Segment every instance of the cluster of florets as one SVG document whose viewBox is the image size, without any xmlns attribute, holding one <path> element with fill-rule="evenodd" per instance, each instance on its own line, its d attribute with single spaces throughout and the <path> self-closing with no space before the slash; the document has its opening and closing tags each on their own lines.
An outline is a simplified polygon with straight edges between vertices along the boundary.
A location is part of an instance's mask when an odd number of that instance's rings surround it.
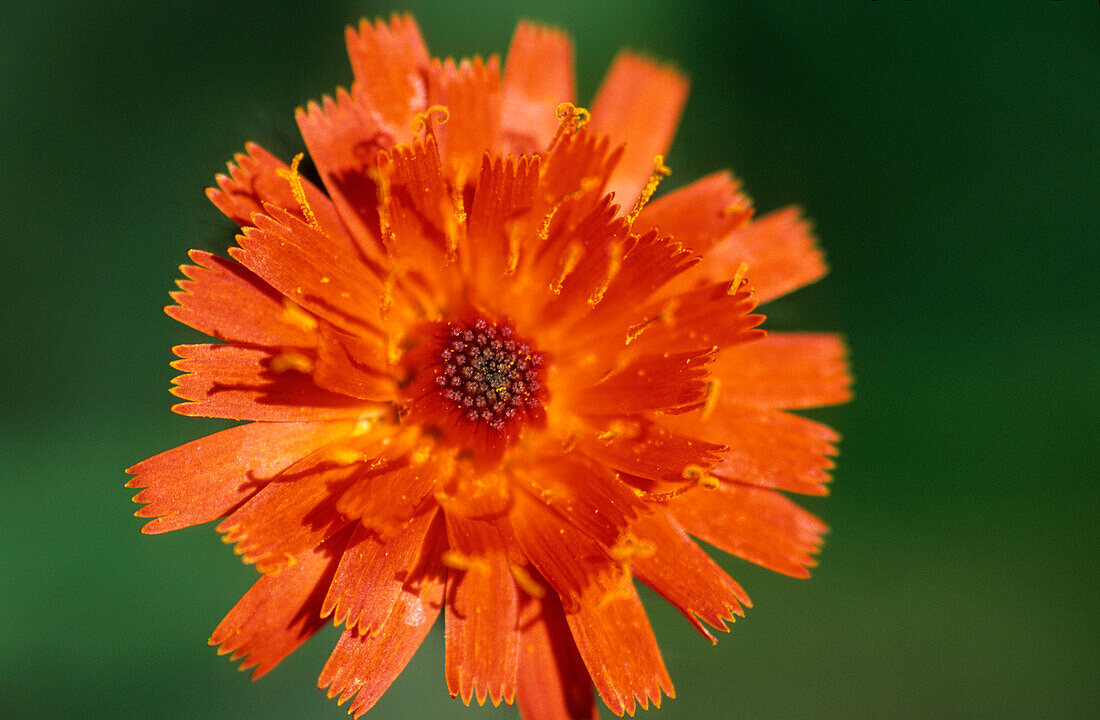
<svg viewBox="0 0 1100 720">
<path fill-rule="evenodd" d="M 544 361 L 530 346 L 513 338 L 513 329 L 507 325 L 496 326 L 480 318 L 465 327 L 450 322 L 440 355 L 440 364 L 436 382 L 445 398 L 453 402 L 466 421 L 485 424 L 490 428 L 500 430 L 524 410 L 537 408 L 541 405 L 539 376 Z"/>
</svg>

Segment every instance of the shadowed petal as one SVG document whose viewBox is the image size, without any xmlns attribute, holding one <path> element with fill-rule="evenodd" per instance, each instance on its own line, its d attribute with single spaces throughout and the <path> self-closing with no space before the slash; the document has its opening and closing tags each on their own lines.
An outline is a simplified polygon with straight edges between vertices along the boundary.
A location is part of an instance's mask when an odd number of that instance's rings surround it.
<svg viewBox="0 0 1100 720">
<path fill-rule="evenodd" d="M 601 590 L 594 588 L 581 601 L 577 610 L 566 614 L 566 619 L 578 649 L 601 697 L 615 715 L 634 714 L 638 700 L 643 709 L 648 709 L 651 700 L 656 708 L 660 706 L 662 690 L 669 698 L 676 696 L 647 617 L 632 583 L 628 582 L 610 595 L 604 595 Z"/>
<path fill-rule="evenodd" d="M 521 639 L 517 680 L 517 699 L 522 720 L 598 720 L 599 712 L 594 696 L 592 683 L 574 642 L 557 596 L 550 594 L 541 599 L 527 598 L 520 615 Z"/>
<path fill-rule="evenodd" d="M 632 418 L 612 419 L 607 429 L 600 433 L 589 431 L 578 434 L 577 449 L 600 464 L 630 475 L 646 479 L 681 484 L 685 482 L 684 470 L 689 466 L 708 468 L 722 457 L 723 446 L 676 433 L 658 423 Z"/>
<path fill-rule="evenodd" d="M 438 516 L 429 531 L 416 568 L 411 571 L 389 616 L 375 634 L 362 635 L 354 630 L 346 630 L 319 675 L 318 688 L 327 688 L 328 697 L 339 697 L 340 704 L 356 697 L 347 710 L 356 719 L 372 707 L 403 669 L 421 644 L 441 610 L 444 594 L 444 569 L 440 563 L 445 541 L 442 518 Z"/>
<path fill-rule="evenodd" d="M 238 237 L 239 247 L 230 249 L 231 256 L 254 272 L 295 303 L 349 332 L 377 332 L 383 293 L 382 282 L 356 251 L 332 242 L 329 237 L 293 216 L 269 205 L 265 213 L 252 216 L 254 227 L 246 227 Z"/>
<path fill-rule="evenodd" d="M 348 538 L 348 533 L 344 532 L 299 557 L 295 565 L 276 575 L 265 575 L 258 580 L 216 628 L 208 643 L 219 646 L 219 654 L 233 653 L 232 659 L 245 658 L 241 665 L 241 671 L 254 666 L 253 680 L 263 676 L 326 624 L 319 612 L 322 600 L 335 571 L 338 560 Z"/>
<path fill-rule="evenodd" d="M 346 630 L 356 630 L 359 634 L 374 635 L 379 633 L 406 584 L 412 577 L 421 560 L 428 531 L 437 513 L 433 511 L 416 516 L 403 527 L 385 535 L 357 523 L 320 611 L 322 617 L 333 616 L 334 625 L 346 624 Z"/>
<path fill-rule="evenodd" d="M 184 415 L 249 420 L 274 421 L 312 421 L 356 417 L 376 406 L 362 400 L 318 388 L 311 378 L 292 363 L 299 361 L 310 362 L 307 357 L 247 346 L 227 345 L 186 345 L 173 348 L 173 352 L 182 359 L 172 362 L 173 368 L 187 373 L 174 379 L 173 394 L 189 402 L 173 405 L 173 411 Z"/>
<path fill-rule="evenodd" d="M 516 691 L 516 674 L 519 646 L 519 600 L 517 587 L 510 570 L 507 551 L 497 530 L 489 523 L 447 515 L 447 531 L 450 550 L 455 555 L 451 563 L 464 566 L 450 569 L 447 577 L 446 624 L 446 652 L 445 673 L 449 692 L 468 705 L 474 697 L 480 706 L 488 697 L 496 707 L 502 700 L 511 705 Z"/>
<path fill-rule="evenodd" d="M 216 180 L 220 187 L 207 189 L 207 195 L 220 210 L 242 227 L 252 224 L 252 214 L 264 212 L 264 206 L 269 204 L 305 222 L 306 217 L 288 179 L 289 167 L 255 143 L 247 143 L 246 148 L 248 154 L 237 154 L 229 167 L 230 175 L 217 175 Z M 311 212 L 321 228 L 336 243 L 347 245 L 351 242 L 333 204 L 325 194 L 306 179 L 299 177 L 304 196 Z"/>
</svg>

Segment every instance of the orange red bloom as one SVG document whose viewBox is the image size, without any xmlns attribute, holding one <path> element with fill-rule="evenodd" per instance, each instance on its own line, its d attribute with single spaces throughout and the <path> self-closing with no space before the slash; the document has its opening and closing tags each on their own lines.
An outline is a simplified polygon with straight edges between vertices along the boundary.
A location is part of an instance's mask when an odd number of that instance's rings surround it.
<svg viewBox="0 0 1100 720">
<path fill-rule="evenodd" d="M 688 87 L 680 73 L 628 52 L 617 57 L 588 111 L 575 105 L 571 45 L 558 31 L 520 24 L 501 72 L 498 60 L 432 61 L 410 16 L 347 29 L 354 85 L 296 114 L 321 186 L 253 144 L 207 194 L 242 230 L 227 258 L 195 250 L 167 314 L 221 342 L 175 347 L 179 414 L 249 421 L 143 461 L 130 469 L 148 534 L 220 519 L 217 529 L 262 576 L 215 630 L 210 641 L 261 676 L 329 621 L 345 627 L 319 683 L 357 716 L 371 707 L 410 659 L 439 615 L 444 614 L 447 688 L 465 701 L 517 702 L 526 720 L 596 717 L 593 690 L 619 716 L 674 693 L 635 586 L 641 580 L 678 608 L 707 638 L 740 615 L 750 599 L 692 538 L 787 575 L 806 576 L 826 527 L 780 492 L 823 494 L 837 437 L 830 429 L 786 411 L 846 401 L 850 385 L 841 341 L 831 334 L 764 334 L 755 306 L 822 277 L 826 267 L 804 221 L 793 208 L 756 219 L 736 180 L 722 172 L 653 200 Z"/>
</svg>

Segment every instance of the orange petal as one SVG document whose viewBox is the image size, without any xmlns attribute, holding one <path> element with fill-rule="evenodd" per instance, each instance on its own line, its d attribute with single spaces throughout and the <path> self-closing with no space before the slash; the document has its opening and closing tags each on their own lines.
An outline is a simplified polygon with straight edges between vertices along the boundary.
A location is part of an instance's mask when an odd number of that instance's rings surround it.
<svg viewBox="0 0 1100 720">
<path fill-rule="evenodd" d="M 356 629 L 359 634 L 376 635 L 381 631 L 404 586 L 420 563 L 427 534 L 436 513 L 430 512 L 413 517 L 402 529 L 383 536 L 361 524 L 356 525 L 320 611 L 322 617 L 333 616 L 334 625 L 346 624 L 347 631 Z"/>
<path fill-rule="evenodd" d="M 518 260 L 518 239 L 509 234 L 512 219 L 532 209 L 539 178 L 540 162 L 538 157 L 517 159 L 513 157 L 491 159 L 487 154 L 483 160 L 469 213 L 467 231 L 471 248 L 476 248 L 469 259 L 472 267 L 470 276 L 477 279 L 476 290 L 486 297 L 499 296 L 511 283 L 506 281 L 506 275 L 514 271 Z"/>
<path fill-rule="evenodd" d="M 415 140 L 408 144 L 398 146 L 379 155 L 379 173 L 385 178 L 388 191 L 379 209 L 387 216 L 384 238 L 389 256 L 403 266 L 424 273 L 430 283 L 440 283 L 440 277 L 452 274 L 433 272 L 449 263 L 457 250 L 457 236 L 447 228 L 455 225 L 455 209 L 434 138 L 429 136 L 426 141 Z"/>
<path fill-rule="evenodd" d="M 450 179 L 458 186 L 464 186 L 466 180 L 473 179 L 486 151 L 497 152 L 501 151 L 501 97 L 499 59 L 494 56 L 485 61 L 476 57 L 472 60 L 462 60 L 457 66 L 453 60 L 433 61 L 429 78 L 429 96 L 432 104 L 446 106 L 450 118 L 437 128 L 441 154 Z"/>
<path fill-rule="evenodd" d="M 261 573 L 274 573 L 294 564 L 299 557 L 348 525 L 350 521 L 336 510 L 336 499 L 342 490 L 351 484 L 362 470 L 359 463 L 349 466 L 334 465 L 320 455 L 309 457 L 287 469 L 218 525 L 216 531 L 224 534 L 223 542 L 236 544 L 234 550 L 247 563 L 255 563 Z"/>
<path fill-rule="evenodd" d="M 702 623 L 723 631 L 729 631 L 725 622 L 733 622 L 736 616 L 743 616 L 742 606 L 751 606 L 748 596 L 740 586 L 731 578 L 694 542 L 687 536 L 679 525 L 666 512 L 657 512 L 640 519 L 631 529 L 640 541 L 651 544 L 655 551 L 651 554 L 640 553 L 630 559 L 630 564 L 636 576 L 681 611 L 701 633 L 715 643 L 715 638 Z"/>
<path fill-rule="evenodd" d="M 523 554 L 560 596 L 568 608 L 573 606 L 585 588 L 593 584 L 602 586 L 604 582 L 614 571 L 606 545 L 599 542 L 567 521 L 554 509 L 527 492 L 517 492 L 509 520 L 514 539 Z"/>
<path fill-rule="evenodd" d="M 179 281 L 180 290 L 170 293 L 177 305 L 165 307 L 166 313 L 174 319 L 213 337 L 232 342 L 270 346 L 307 348 L 316 342 L 312 326 L 316 326 L 316 319 L 298 308 L 289 307 L 281 294 L 239 263 L 197 250 L 193 250 L 188 254 L 197 265 L 182 265 L 181 270 L 188 279 Z"/>
<path fill-rule="evenodd" d="M 703 283 L 728 280 L 735 275 L 741 263 L 747 263 L 748 270 L 745 276 L 754 289 L 757 301 L 763 303 L 816 281 L 826 274 L 827 266 L 808 224 L 802 217 L 799 209 L 791 207 L 758 218 L 735 231 L 705 254 L 703 262 L 684 275 L 684 281 Z"/>
<path fill-rule="evenodd" d="M 677 352 L 713 347 L 723 348 L 761 339 L 766 333 L 757 327 L 765 318 L 761 315 L 751 313 L 755 306 L 751 290 L 745 282 L 732 294 L 729 289 L 731 283 L 721 283 L 688 290 L 669 296 L 663 294 L 648 303 L 635 308 L 632 316 L 617 328 L 602 325 L 602 332 L 596 332 L 594 327 L 586 334 L 563 343 L 562 347 L 584 355 L 591 354 L 604 358 L 616 358 L 620 361 L 644 353 Z"/>
<path fill-rule="evenodd" d="M 559 123 L 554 111 L 560 103 L 574 101 L 575 97 L 572 43 L 566 35 L 553 29 L 522 21 L 516 27 L 505 62 L 502 92 L 502 109 L 504 141 L 508 152 L 516 154 L 529 154 L 545 149 L 554 135 Z"/>
<path fill-rule="evenodd" d="M 622 258 L 621 266 L 607 284 L 590 295 L 589 305 L 594 305 L 594 309 L 584 315 L 576 326 L 576 337 L 581 338 L 605 333 L 608 325 L 613 326 L 637 320 L 637 308 L 673 278 L 697 262 L 698 258 L 672 238 L 661 237 L 652 232 L 637 238 Z"/>
<path fill-rule="evenodd" d="M 707 365 L 714 360 L 714 351 L 702 351 L 645 355 L 634 359 L 626 366 L 595 385 L 573 392 L 568 401 L 576 412 L 587 415 L 625 415 L 653 410 L 676 410 L 696 404 L 704 398 L 706 386 Z"/>
<path fill-rule="evenodd" d="M 406 142 L 411 136 L 410 121 L 416 113 L 423 111 L 428 106 L 426 80 L 429 66 L 428 52 L 412 15 L 392 15 L 388 24 L 378 19 L 373 25 L 363 18 L 357 30 L 348 26 L 346 33 L 348 52 L 355 79 L 353 92 L 356 102 L 367 108 L 376 119 L 381 130 L 389 135 L 391 143 Z M 370 140 L 370 135 L 362 135 L 359 140 Z"/>
<path fill-rule="evenodd" d="M 604 464 L 590 462 L 575 454 L 558 457 L 541 457 L 527 466 L 515 466 L 513 483 L 544 505 L 567 524 L 578 529 L 606 546 L 613 545 L 629 524 L 640 515 L 648 511 L 644 503 Z"/>
<path fill-rule="evenodd" d="M 432 462 L 410 463 L 407 458 L 401 458 L 395 462 L 367 471 L 345 492 L 341 495 L 337 504 L 338 511 L 348 518 L 360 520 L 362 524 L 376 532 L 387 535 L 406 522 L 420 509 L 435 490 L 441 473 Z"/>
<path fill-rule="evenodd" d="M 696 489 L 672 499 L 668 506 L 674 517 L 688 533 L 724 551 L 775 571 L 795 577 L 809 577 L 808 568 L 816 564 L 811 555 L 819 550 L 826 527 L 819 519 L 797 506 L 780 493 L 772 490 L 724 482 L 714 489 Z"/>
<path fill-rule="evenodd" d="M 739 483 L 813 495 L 827 494 L 828 471 L 833 465 L 830 457 L 837 453 L 835 443 L 840 437 L 828 427 L 789 413 L 719 402 L 704 422 L 692 413 L 668 419 L 667 424 L 706 439 L 725 442 L 727 449 L 719 462 L 709 470 L 712 475 Z"/>
<path fill-rule="evenodd" d="M 591 680 L 574 643 L 557 597 L 551 594 L 541 599 L 527 598 L 520 616 L 521 638 L 517 680 L 517 699 L 522 720 L 599 720 L 599 711 L 596 705 Z"/>
<path fill-rule="evenodd" d="M 446 650 L 445 673 L 449 692 L 467 704 L 475 697 L 481 706 L 488 696 L 496 707 L 502 700 L 511 705 L 515 694 L 519 639 L 518 616 L 518 591 L 510 569 L 507 551 L 497 530 L 490 524 L 475 520 L 467 520 L 447 514 L 447 530 L 450 549 L 469 563 L 466 568 L 449 570 L 446 606 Z"/>
<path fill-rule="evenodd" d="M 647 710 L 651 700 L 656 708 L 660 706 L 662 690 L 669 698 L 674 697 L 674 690 L 646 615 L 632 583 L 627 583 L 611 594 L 606 596 L 597 588 L 583 597 L 576 612 L 567 611 L 566 619 L 580 654 L 601 697 L 615 715 L 634 714 L 637 700 Z"/>
<path fill-rule="evenodd" d="M 322 545 L 302 555 L 294 566 L 276 576 L 266 575 L 259 579 L 215 629 L 209 641 L 210 645 L 219 645 L 219 654 L 233 653 L 232 659 L 245 658 L 241 665 L 241 671 L 254 666 L 253 680 L 263 676 L 326 624 L 318 611 L 349 535 L 345 532 L 332 538 Z"/>
<path fill-rule="evenodd" d="M 276 350 L 226 344 L 222 345 L 188 345 L 174 347 L 173 352 L 182 359 L 172 362 L 173 368 L 188 373 L 174 379 L 173 394 L 189 402 L 173 405 L 173 411 L 190 416 L 215 417 L 244 420 L 281 421 L 313 421 L 354 417 L 375 406 L 361 400 L 318 388 L 310 376 L 296 369 L 282 368 L 277 360 L 287 356 Z"/>
<path fill-rule="evenodd" d="M 680 72 L 666 65 L 661 65 L 625 50 L 616 57 L 593 101 L 591 126 L 596 131 L 610 134 L 614 143 L 625 142 L 625 152 L 610 181 L 608 188 L 624 208 L 630 208 L 646 184 L 653 169 L 655 155 L 665 155 L 671 144 L 688 93 L 688 80 Z"/>
<path fill-rule="evenodd" d="M 444 569 L 439 561 L 446 543 L 441 518 L 437 519 L 429 531 L 417 566 L 406 578 L 400 594 L 385 622 L 375 634 L 362 635 L 354 630 L 346 630 L 325 665 L 319 677 L 318 688 L 328 687 L 328 697 L 339 697 L 340 704 L 355 697 L 347 712 L 357 718 L 372 707 L 408 663 L 435 621 L 443 604 L 444 588 Z"/>
<path fill-rule="evenodd" d="M 230 175 L 217 175 L 216 180 L 220 187 L 207 189 L 207 195 L 220 210 L 242 227 L 252 224 L 251 218 L 254 213 L 263 212 L 264 205 L 270 204 L 303 221 L 306 217 L 288 179 L 282 174 L 289 173 L 289 167 L 254 142 L 246 145 L 247 154 L 237 154 L 229 167 Z M 348 246 L 351 242 L 333 204 L 325 194 L 306 179 L 300 177 L 301 185 L 311 212 L 322 229 L 335 242 Z"/>
<path fill-rule="evenodd" d="M 395 138 L 382 130 L 370 109 L 354 101 L 348 93 L 342 89 L 336 92 L 336 100 L 326 96 L 320 105 L 311 101 L 306 109 L 298 108 L 296 118 L 304 141 L 335 206 L 366 257 L 376 264 L 382 257 L 376 205 L 377 187 L 372 175 L 378 151 L 391 146 Z M 406 127 L 405 135 L 412 132 Z"/>
<path fill-rule="evenodd" d="M 641 419 L 625 418 L 611 420 L 602 434 L 592 430 L 578 433 L 577 450 L 600 464 L 620 472 L 651 480 L 669 482 L 681 485 L 685 483 L 684 469 L 689 466 L 710 467 L 722 457 L 723 446 L 675 433 L 657 423 Z"/>
<path fill-rule="evenodd" d="M 359 255 L 336 243 L 309 225 L 271 205 L 266 207 L 267 214 L 255 214 L 252 219 L 255 226 L 245 228 L 237 238 L 241 248 L 230 249 L 231 255 L 298 305 L 350 332 L 378 332 L 383 284 Z"/>
<path fill-rule="evenodd" d="M 661 235 L 670 235 L 695 253 L 705 253 L 716 244 L 723 240 L 734 230 L 744 225 L 752 215 L 752 203 L 741 191 L 740 183 L 727 172 L 718 172 L 703 178 L 647 204 L 638 216 L 634 224 L 635 231 L 657 229 Z"/>
<path fill-rule="evenodd" d="M 663 350 L 678 351 L 715 346 L 722 348 L 759 340 L 765 336 L 765 331 L 756 328 L 765 318 L 761 315 L 751 313 L 755 306 L 751 290 L 746 283 L 734 292 L 730 292 L 728 283 L 720 283 L 677 294 L 645 308 L 642 321 L 636 327 L 632 350 L 638 352 Z"/>
<path fill-rule="evenodd" d="M 394 381 L 389 373 L 384 342 L 377 337 L 346 334 L 326 326 L 319 333 L 319 343 L 312 373 L 313 380 L 320 387 L 326 390 L 361 399 L 384 401 L 394 399 L 396 392 Z"/>
<path fill-rule="evenodd" d="M 849 401 L 851 394 L 844 342 L 838 336 L 829 334 L 773 333 L 761 340 L 724 349 L 710 370 L 721 383 L 721 401 L 743 405 L 753 405 L 758 407 L 795 409 L 837 404 Z"/>
<path fill-rule="evenodd" d="M 127 483 L 127 487 L 144 488 L 134 497 L 134 501 L 147 504 L 135 513 L 138 517 L 155 518 L 142 528 L 143 533 L 160 533 L 206 522 L 224 516 L 263 487 L 284 469 L 317 449 L 350 432 L 350 423 L 289 423 L 252 423 L 225 430 L 162 453 L 137 464 L 126 471 L 136 476 Z"/>
</svg>

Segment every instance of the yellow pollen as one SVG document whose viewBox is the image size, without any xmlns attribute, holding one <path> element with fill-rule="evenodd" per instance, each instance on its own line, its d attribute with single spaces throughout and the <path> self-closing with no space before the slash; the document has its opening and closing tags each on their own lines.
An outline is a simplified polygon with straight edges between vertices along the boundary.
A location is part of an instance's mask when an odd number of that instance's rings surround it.
<svg viewBox="0 0 1100 720">
<path fill-rule="evenodd" d="M 682 475 L 685 479 L 690 480 L 702 487 L 710 490 L 717 489 L 720 485 L 718 479 L 711 475 L 702 467 L 695 465 L 688 465 L 683 470 Z"/>
<path fill-rule="evenodd" d="M 388 318 L 393 304 L 394 291 L 397 272 L 395 268 L 391 266 L 383 283 L 382 291 L 379 300 L 379 314 L 382 319 Z"/>
<path fill-rule="evenodd" d="M 717 404 L 721 387 L 721 381 L 717 378 L 708 378 L 706 385 L 704 400 L 700 416 L 700 420 L 707 420 L 713 412 Z"/>
<path fill-rule="evenodd" d="M 520 589 L 535 599 L 540 599 L 545 596 L 546 591 L 544 587 L 536 581 L 525 567 L 512 563 L 509 567 L 513 577 Z"/>
<path fill-rule="evenodd" d="M 298 153 L 292 160 L 289 170 L 281 168 L 277 171 L 277 175 L 287 180 L 290 184 L 292 193 L 304 217 L 310 226 L 321 234 L 325 234 L 316 217 L 307 199 L 301 175 L 297 172 L 299 165 L 304 157 L 304 153 Z"/>
<path fill-rule="evenodd" d="M 605 277 L 601 284 L 594 290 L 587 300 L 588 303 L 592 308 L 599 304 L 602 300 L 611 283 L 617 275 L 622 266 L 622 243 L 616 242 L 609 249 L 609 262 Z"/>
<path fill-rule="evenodd" d="M 317 319 L 311 314 L 304 310 L 299 306 L 288 299 L 284 299 L 282 316 L 285 321 L 304 330 L 309 331 L 316 330 L 318 323 Z"/>
<path fill-rule="evenodd" d="M 727 287 L 727 293 L 731 295 L 735 294 L 740 287 L 748 270 L 748 266 L 747 263 L 741 262 L 731 281 Z"/>
<path fill-rule="evenodd" d="M 329 458 L 334 464 L 345 466 L 354 464 L 358 462 L 362 459 L 362 454 L 358 451 L 347 448 L 337 448 L 329 452 Z"/>
<path fill-rule="evenodd" d="M 573 135 L 587 124 L 592 116 L 586 108 L 576 106 L 569 102 L 563 102 L 556 107 L 555 113 L 559 121 L 558 127 L 545 153 L 549 154 L 555 147 L 563 135 Z"/>
<path fill-rule="evenodd" d="M 596 603 L 596 608 L 598 609 L 617 599 L 631 599 L 633 596 L 632 590 L 633 578 L 632 571 L 628 565 L 618 565 L 619 576 L 616 588 L 604 594 Z"/>
<path fill-rule="evenodd" d="M 508 276 L 515 274 L 519 264 L 521 246 L 519 234 L 514 226 L 508 228 L 507 247 L 507 264 L 505 270 L 505 275 Z M 546 238 L 539 238 L 544 241 Z"/>
<path fill-rule="evenodd" d="M 371 169 L 368 173 L 376 183 L 378 203 L 377 208 L 381 238 L 388 254 L 393 255 L 395 242 L 390 211 L 390 179 L 388 173 L 382 172 L 376 169 Z M 379 153 L 378 168 L 382 167 L 384 163 L 389 162 L 389 155 L 384 153 Z"/>
<path fill-rule="evenodd" d="M 441 559 L 443 565 L 451 569 L 463 571 L 489 571 L 488 565 L 484 561 L 462 553 L 453 549 L 449 549 L 443 552 Z"/>
<path fill-rule="evenodd" d="M 556 295 L 560 294 L 562 290 L 562 286 L 566 278 L 576 267 L 581 257 L 582 249 L 579 243 L 573 242 L 568 246 L 559 271 L 550 286 L 551 291 Z"/>
<path fill-rule="evenodd" d="M 635 536 L 631 533 L 627 532 L 621 537 L 619 542 L 615 546 L 611 548 L 610 553 L 613 559 L 621 562 L 629 560 L 632 558 L 645 559 L 652 557 L 656 552 L 656 545 L 652 542 L 647 540 L 643 540 Z"/>
<path fill-rule="evenodd" d="M 663 155 L 657 155 L 654 159 L 654 168 L 648 181 L 640 196 L 627 217 L 628 223 L 633 223 L 638 215 L 651 198 L 661 181 L 666 177 L 671 174 L 671 170 L 664 165 L 664 159 Z"/>
<path fill-rule="evenodd" d="M 269 368 L 276 373 L 281 373 L 292 370 L 304 373 L 308 373 L 312 372 L 313 366 L 313 361 L 308 357 L 295 351 L 285 351 L 272 358 L 269 364 Z"/>
</svg>

